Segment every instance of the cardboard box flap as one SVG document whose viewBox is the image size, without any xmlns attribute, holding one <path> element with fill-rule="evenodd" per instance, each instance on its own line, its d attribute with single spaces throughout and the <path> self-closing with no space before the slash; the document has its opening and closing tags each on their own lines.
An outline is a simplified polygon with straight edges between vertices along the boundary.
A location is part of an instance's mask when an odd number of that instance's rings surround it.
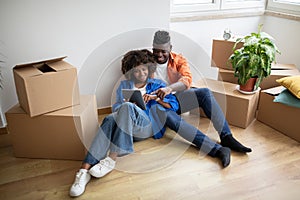
<svg viewBox="0 0 300 200">
<path fill-rule="evenodd" d="M 296 65 L 292 64 L 286 64 L 276 63 L 272 63 L 271 68 L 271 69 L 278 70 L 292 70 L 297 69 Z"/>
<path fill-rule="evenodd" d="M 273 96 L 275 96 L 281 93 L 285 88 L 284 86 L 280 86 L 276 87 L 264 90 L 262 92 L 269 94 Z"/>
<path fill-rule="evenodd" d="M 71 68 L 75 68 L 73 66 L 66 62 L 62 60 L 55 62 L 48 62 L 45 64 L 54 70 L 57 71 L 61 71 L 66 70 Z"/>
<path fill-rule="evenodd" d="M 15 69 L 22 68 L 33 65 L 40 65 L 44 63 L 52 62 L 56 62 L 60 60 L 64 60 L 62 59 L 66 58 L 66 56 L 62 56 L 64 57 L 55 58 L 41 61 L 30 63 L 23 64 L 17 65 L 13 68 Z"/>
<path fill-rule="evenodd" d="M 23 68 L 18 68 L 14 69 L 15 72 L 20 73 L 21 73 L 23 77 L 29 77 L 33 76 L 42 75 L 43 73 L 43 72 L 35 67 L 25 67 Z"/>
</svg>

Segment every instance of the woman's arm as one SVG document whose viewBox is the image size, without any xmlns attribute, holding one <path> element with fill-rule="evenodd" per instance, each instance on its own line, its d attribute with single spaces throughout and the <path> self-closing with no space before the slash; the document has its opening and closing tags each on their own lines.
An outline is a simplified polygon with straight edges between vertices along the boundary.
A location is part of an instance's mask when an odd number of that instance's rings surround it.
<svg viewBox="0 0 300 200">
<path fill-rule="evenodd" d="M 147 103 L 151 100 L 155 100 L 156 102 L 160 104 L 164 107 L 169 109 L 170 108 L 172 107 L 170 104 L 163 101 L 161 99 L 156 96 L 158 95 L 144 94 L 143 97 L 144 101 Z"/>
</svg>

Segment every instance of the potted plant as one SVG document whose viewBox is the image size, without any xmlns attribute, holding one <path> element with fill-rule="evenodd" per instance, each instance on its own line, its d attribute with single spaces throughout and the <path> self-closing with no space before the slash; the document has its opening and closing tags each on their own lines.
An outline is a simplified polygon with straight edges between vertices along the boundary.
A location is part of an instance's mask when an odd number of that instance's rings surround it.
<svg viewBox="0 0 300 200">
<path fill-rule="evenodd" d="M 229 57 L 228 61 L 231 63 L 234 70 L 234 76 L 238 78 L 238 83 L 240 86 L 240 90 L 243 90 L 249 92 L 257 90 L 262 80 L 266 77 L 270 75 L 271 71 L 271 65 L 275 60 L 275 54 L 280 52 L 274 42 L 274 39 L 268 34 L 264 32 L 261 32 L 262 24 L 258 27 L 258 33 L 252 33 L 242 38 L 237 39 L 233 48 L 233 54 Z M 236 45 L 241 42 L 243 42 L 243 45 L 240 49 L 236 49 Z M 250 83 L 252 80 L 253 86 L 247 88 L 247 83 Z"/>
</svg>

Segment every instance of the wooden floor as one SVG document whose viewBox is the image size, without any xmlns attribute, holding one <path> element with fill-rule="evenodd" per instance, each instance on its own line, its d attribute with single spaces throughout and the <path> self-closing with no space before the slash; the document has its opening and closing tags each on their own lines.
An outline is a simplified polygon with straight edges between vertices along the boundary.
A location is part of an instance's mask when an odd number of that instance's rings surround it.
<svg viewBox="0 0 300 200">
<path fill-rule="evenodd" d="M 231 127 L 234 135 L 244 144 L 251 147 L 253 152 L 248 155 L 232 152 L 231 163 L 227 168 L 223 169 L 217 159 L 201 154 L 198 149 L 188 144 L 169 130 L 164 138 L 160 140 L 149 139 L 145 141 L 135 143 L 136 153 L 130 156 L 122 157 L 118 162 L 117 169 L 101 179 L 93 179 L 87 186 L 86 192 L 79 199 L 114 199 L 119 200 L 130 199 L 199 199 L 203 200 L 210 199 L 258 200 L 273 199 L 295 200 L 300 198 L 300 144 L 263 124 L 255 120 L 247 129 Z M 68 195 L 69 189 L 74 179 L 75 174 L 81 163 L 80 161 L 73 161 L 14 158 L 12 146 L 0 148 L 0 200 L 13 199 L 70 199 Z M 218 136 L 207 119 L 201 117 L 199 128 L 206 133 L 213 139 L 219 141 Z M 199 121 L 195 115 L 185 115 L 186 120 L 198 126 Z"/>
</svg>

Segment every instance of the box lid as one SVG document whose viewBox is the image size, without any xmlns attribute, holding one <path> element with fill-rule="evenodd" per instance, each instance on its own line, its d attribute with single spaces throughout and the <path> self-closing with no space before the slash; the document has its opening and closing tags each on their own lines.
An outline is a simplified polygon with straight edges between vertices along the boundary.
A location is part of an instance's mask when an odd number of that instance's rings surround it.
<svg viewBox="0 0 300 200">
<path fill-rule="evenodd" d="M 273 96 L 275 96 L 281 93 L 285 88 L 284 86 L 279 86 L 275 87 L 263 90 L 262 92 L 269 94 Z"/>
<path fill-rule="evenodd" d="M 292 64 L 288 64 L 276 63 L 272 63 L 271 65 L 271 69 L 282 70 L 286 70 L 291 69 L 289 70 L 297 69 L 296 65 Z"/>
<path fill-rule="evenodd" d="M 56 62 L 62 60 L 68 56 L 62 56 L 64 57 L 60 57 L 46 60 L 39 61 L 30 63 L 16 65 L 14 68 L 15 69 L 26 67 L 28 66 L 41 64 L 45 63 Z"/>
<path fill-rule="evenodd" d="M 251 99 L 253 95 L 247 95 L 240 93 L 237 89 L 237 84 L 230 83 L 207 78 L 203 78 L 205 79 L 201 79 L 196 83 L 192 86 L 199 87 L 207 87 L 214 92 L 231 96 L 238 97 L 241 99 L 243 99 L 247 100 Z"/>
<path fill-rule="evenodd" d="M 67 57 L 66 56 L 64 57 L 56 58 L 32 63 L 17 65 L 13 68 L 14 72 L 21 74 L 22 77 L 29 77 L 43 75 L 47 74 L 50 72 L 57 72 L 65 70 L 68 70 L 75 67 L 64 61 L 62 60 Z"/>
</svg>

